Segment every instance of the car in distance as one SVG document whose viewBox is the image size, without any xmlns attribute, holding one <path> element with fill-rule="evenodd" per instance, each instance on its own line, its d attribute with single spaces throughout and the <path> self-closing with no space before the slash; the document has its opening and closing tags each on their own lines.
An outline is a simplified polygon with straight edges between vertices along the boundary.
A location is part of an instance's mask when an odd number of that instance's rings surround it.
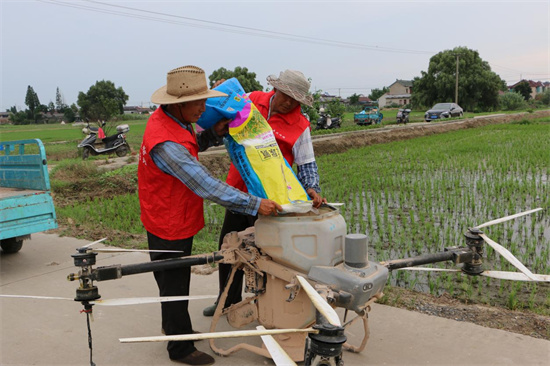
<svg viewBox="0 0 550 366">
<path fill-rule="evenodd" d="M 428 122 L 438 119 L 454 117 L 463 117 L 463 110 L 458 104 L 454 103 L 438 103 L 425 113 L 425 121 Z"/>
</svg>

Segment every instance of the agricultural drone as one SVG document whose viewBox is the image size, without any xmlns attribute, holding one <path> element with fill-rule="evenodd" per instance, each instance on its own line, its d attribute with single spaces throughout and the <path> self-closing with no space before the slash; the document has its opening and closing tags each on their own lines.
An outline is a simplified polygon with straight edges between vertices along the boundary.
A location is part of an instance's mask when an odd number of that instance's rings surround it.
<svg viewBox="0 0 550 366">
<path fill-rule="evenodd" d="M 485 235 L 480 229 L 542 210 L 538 208 L 485 223 L 469 229 L 465 234 L 466 246 L 446 248 L 443 252 L 377 263 L 368 259 L 366 234 L 347 234 L 346 224 L 338 209 L 330 205 L 324 205 L 319 210 L 276 216 L 260 216 L 254 226 L 242 232 L 232 232 L 225 237 L 221 250 L 213 253 L 134 264 L 95 267 L 97 253 L 104 251 L 129 251 L 122 249 L 93 249 L 95 242 L 78 249 L 72 256 L 79 272 L 69 274 L 68 280 L 80 282 L 74 300 L 82 303 L 86 312 L 89 336 L 90 362 L 93 366 L 89 316 L 94 305 L 123 305 L 170 301 L 180 301 L 209 298 L 205 296 L 123 299 L 102 300 L 95 282 L 118 279 L 134 274 L 213 263 L 232 264 L 232 271 L 224 290 L 217 300 L 218 305 L 212 320 L 209 333 L 119 339 L 122 343 L 209 339 L 210 348 L 218 355 L 227 356 L 242 349 L 273 359 L 276 365 L 290 365 L 303 361 L 305 365 L 344 365 L 342 351 L 360 352 L 365 349 L 369 337 L 368 320 L 371 304 L 383 296 L 383 289 L 391 271 L 400 269 L 434 271 L 442 271 L 447 269 L 417 267 L 426 264 L 449 261 L 462 267 L 456 270 L 468 275 L 477 275 L 508 280 L 550 282 L 550 275 L 534 274 L 509 251 Z M 517 268 L 519 272 L 490 271 L 483 268 L 484 243 L 488 245 Z M 227 308 L 223 306 L 237 270 L 244 271 L 245 293 L 251 294 L 240 302 Z M 266 348 L 244 343 L 239 343 L 225 350 L 215 343 L 218 338 L 261 336 Z M 347 328 L 357 321 L 363 322 L 363 333 L 360 342 L 352 345 L 346 334 Z M 225 332 L 216 332 L 219 321 L 224 315 L 233 328 L 243 328 L 257 322 L 257 329 Z M 343 308 L 345 314 L 342 321 L 334 308 Z M 346 319 L 350 311 L 355 313 L 352 319 Z M 17 295 L 0 295 L 0 297 L 22 297 Z M 37 296 L 32 298 L 63 299 Z"/>
</svg>

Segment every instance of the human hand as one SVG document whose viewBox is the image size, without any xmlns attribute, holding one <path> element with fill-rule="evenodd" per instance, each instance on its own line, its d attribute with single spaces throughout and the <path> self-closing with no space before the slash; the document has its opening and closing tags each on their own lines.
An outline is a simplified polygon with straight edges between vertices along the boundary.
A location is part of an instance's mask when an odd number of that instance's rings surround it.
<svg viewBox="0 0 550 366">
<path fill-rule="evenodd" d="M 228 127 L 229 122 L 231 122 L 231 119 L 228 119 L 224 118 L 219 121 L 212 127 L 214 131 L 218 136 L 222 136 L 228 133 L 229 129 L 229 125 Z"/>
<path fill-rule="evenodd" d="M 313 204 L 312 204 L 314 208 L 319 208 L 324 202 L 325 204 L 327 203 L 327 199 L 322 197 L 322 196 L 313 189 L 312 188 L 308 188 L 306 192 L 312 198 L 313 202 Z"/>
<path fill-rule="evenodd" d="M 214 88 L 218 86 L 227 80 L 225 79 L 219 79 L 221 80 L 217 80 L 213 85 L 212 88 Z"/>
<path fill-rule="evenodd" d="M 271 200 L 266 199 L 262 199 L 260 205 L 260 209 L 259 207 L 258 213 L 262 215 L 270 215 L 272 214 L 276 216 L 278 215 L 278 212 L 283 210 L 282 206 L 275 202 Z"/>
</svg>

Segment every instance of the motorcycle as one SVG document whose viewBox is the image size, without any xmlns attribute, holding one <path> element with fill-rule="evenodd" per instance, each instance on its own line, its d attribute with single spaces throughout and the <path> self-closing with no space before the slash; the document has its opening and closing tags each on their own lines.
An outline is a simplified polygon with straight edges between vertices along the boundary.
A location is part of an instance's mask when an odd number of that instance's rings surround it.
<svg viewBox="0 0 550 366">
<path fill-rule="evenodd" d="M 127 155 L 130 150 L 130 147 L 126 140 L 125 134 L 130 130 L 129 125 L 125 124 L 116 126 L 117 133 L 110 136 L 106 136 L 103 130 L 103 128 L 107 122 L 104 121 L 97 127 L 90 126 L 89 121 L 86 126 L 82 131 L 86 136 L 82 142 L 78 146 L 78 148 L 82 148 L 82 157 L 85 161 L 90 155 L 97 156 L 95 155 L 116 153 L 117 156 L 122 157 Z M 96 146 L 98 139 L 103 143 L 103 146 Z"/>
<path fill-rule="evenodd" d="M 316 129 L 316 130 L 325 129 L 331 129 L 340 128 L 341 126 L 341 119 L 340 117 L 336 117 L 332 118 L 329 114 L 325 113 L 323 109 L 320 111 L 320 115 L 317 122 Z"/>
<path fill-rule="evenodd" d="M 411 111 L 410 109 L 399 109 L 397 114 L 396 117 L 396 122 L 397 124 L 401 123 L 405 124 L 409 122 L 409 115 Z"/>
</svg>

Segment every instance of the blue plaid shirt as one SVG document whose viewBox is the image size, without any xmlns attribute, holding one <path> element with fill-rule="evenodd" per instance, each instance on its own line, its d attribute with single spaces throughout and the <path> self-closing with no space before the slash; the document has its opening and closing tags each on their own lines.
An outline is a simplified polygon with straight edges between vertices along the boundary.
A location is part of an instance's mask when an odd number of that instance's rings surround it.
<svg viewBox="0 0 550 366">
<path fill-rule="evenodd" d="M 256 215 L 260 206 L 261 198 L 243 192 L 226 184 L 212 176 L 208 170 L 196 160 L 184 146 L 172 141 L 167 141 L 157 145 L 151 150 L 150 155 L 157 167 L 167 174 L 171 175 L 177 178 L 191 190 L 200 197 L 211 201 L 223 206 L 231 211 L 251 215 Z M 205 131 L 197 137 L 201 151 L 209 147 L 220 143 L 220 139 L 211 131 Z M 168 114 L 173 119 L 186 129 L 192 128 L 192 126 L 184 125 L 175 118 Z"/>
</svg>

